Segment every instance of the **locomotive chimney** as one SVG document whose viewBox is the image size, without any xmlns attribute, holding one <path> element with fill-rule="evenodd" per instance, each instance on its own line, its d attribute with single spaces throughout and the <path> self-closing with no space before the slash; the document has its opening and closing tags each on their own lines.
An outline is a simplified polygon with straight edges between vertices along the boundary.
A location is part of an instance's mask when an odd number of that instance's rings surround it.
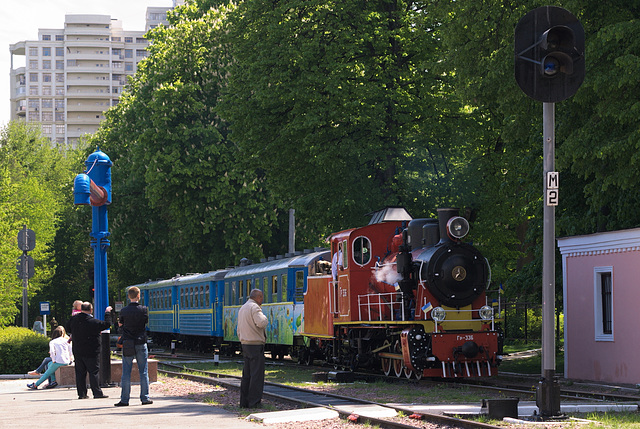
<svg viewBox="0 0 640 429">
<path fill-rule="evenodd" d="M 451 218 L 459 215 L 459 208 L 437 208 L 438 215 L 438 219 L 440 235 L 440 242 L 452 242 L 452 241 L 447 232 L 447 223 Z"/>
</svg>

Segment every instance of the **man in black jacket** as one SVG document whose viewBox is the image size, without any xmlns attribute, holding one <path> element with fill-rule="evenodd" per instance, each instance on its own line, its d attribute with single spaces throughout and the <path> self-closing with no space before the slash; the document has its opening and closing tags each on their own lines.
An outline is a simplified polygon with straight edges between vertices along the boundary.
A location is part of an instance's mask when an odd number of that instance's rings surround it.
<svg viewBox="0 0 640 429">
<path fill-rule="evenodd" d="M 72 347 L 75 363 L 75 370 L 76 386 L 79 399 L 84 399 L 88 398 L 87 394 L 86 377 L 88 372 L 91 390 L 95 399 L 109 397 L 104 395 L 99 385 L 98 375 L 99 373 L 99 365 L 98 358 L 100 350 L 100 335 L 103 330 L 110 329 L 111 325 L 111 313 L 112 307 L 107 307 L 105 311 L 105 320 L 103 321 L 97 319 L 92 316 L 93 308 L 92 304 L 88 302 L 83 302 L 81 308 L 81 312 L 72 317 L 68 323 L 68 331 L 72 338 Z"/>
<path fill-rule="evenodd" d="M 114 405 L 118 407 L 129 405 L 131 385 L 131 374 L 134 356 L 137 362 L 140 381 L 140 398 L 142 405 L 148 405 L 154 403 L 149 397 L 148 356 L 146 326 L 148 319 L 148 312 L 146 307 L 139 304 L 140 296 L 140 289 L 132 285 L 127 292 L 130 304 L 121 310 L 119 324 L 121 326 L 123 349 L 121 387 L 121 397 L 119 402 Z"/>
</svg>

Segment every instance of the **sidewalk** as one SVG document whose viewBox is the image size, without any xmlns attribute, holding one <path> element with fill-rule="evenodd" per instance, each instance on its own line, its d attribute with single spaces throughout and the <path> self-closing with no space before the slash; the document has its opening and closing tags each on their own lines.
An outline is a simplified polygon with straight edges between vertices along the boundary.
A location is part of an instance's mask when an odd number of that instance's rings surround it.
<svg viewBox="0 0 640 429">
<path fill-rule="evenodd" d="M 137 398 L 132 396 L 129 407 L 113 407 L 119 401 L 120 387 L 103 388 L 103 392 L 110 398 L 100 399 L 93 399 L 89 390 L 89 399 L 79 400 L 75 388 L 59 387 L 51 389 L 28 390 L 26 385 L 35 379 L 13 379 L 0 381 L 0 403 L 3 411 L 0 415 L 0 429 L 34 427 L 44 425 L 62 429 L 121 427 L 134 426 L 138 429 L 147 428 L 187 427 L 193 429 L 214 427 L 218 429 L 256 429 L 257 425 L 219 408 L 187 399 L 162 395 L 155 392 L 152 397 L 154 404 L 142 406 Z"/>
</svg>

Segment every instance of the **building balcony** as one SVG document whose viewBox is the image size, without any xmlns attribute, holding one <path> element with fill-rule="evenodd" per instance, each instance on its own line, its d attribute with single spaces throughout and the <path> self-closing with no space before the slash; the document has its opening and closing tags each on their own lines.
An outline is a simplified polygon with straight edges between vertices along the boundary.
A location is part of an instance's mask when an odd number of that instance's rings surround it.
<svg viewBox="0 0 640 429">
<path fill-rule="evenodd" d="M 107 62 L 112 58 L 109 54 L 109 49 L 104 47 L 104 53 L 86 52 L 81 52 L 77 53 L 73 52 L 69 53 L 68 51 L 66 54 L 65 59 L 70 60 L 82 60 L 86 61 L 90 60 L 107 61 Z"/>
</svg>

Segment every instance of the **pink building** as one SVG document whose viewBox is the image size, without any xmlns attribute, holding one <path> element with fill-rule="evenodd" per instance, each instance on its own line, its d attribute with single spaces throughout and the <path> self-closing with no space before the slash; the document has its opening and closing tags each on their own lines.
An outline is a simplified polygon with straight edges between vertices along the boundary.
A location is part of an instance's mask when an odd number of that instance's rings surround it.
<svg viewBox="0 0 640 429">
<path fill-rule="evenodd" d="M 640 228 L 562 238 L 558 239 L 558 245 L 562 255 L 565 323 L 565 364 L 564 373 L 566 378 L 619 383 L 640 383 L 640 365 L 637 360 L 640 353 Z"/>
</svg>

